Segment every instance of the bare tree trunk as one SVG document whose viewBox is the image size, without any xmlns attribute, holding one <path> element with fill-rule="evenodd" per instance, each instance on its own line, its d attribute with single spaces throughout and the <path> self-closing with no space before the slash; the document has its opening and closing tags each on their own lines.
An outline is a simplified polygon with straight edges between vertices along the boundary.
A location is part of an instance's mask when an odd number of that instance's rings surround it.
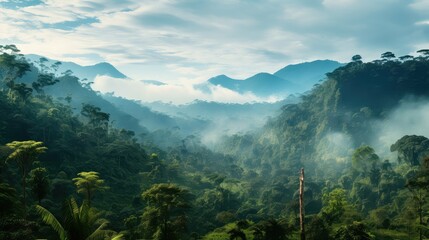
<svg viewBox="0 0 429 240">
<path fill-rule="evenodd" d="M 304 168 L 301 169 L 300 180 L 299 196 L 300 210 L 300 229 L 301 233 L 300 234 L 300 238 L 301 240 L 305 240 L 305 236 L 304 219 Z"/>
<path fill-rule="evenodd" d="M 420 191 L 422 191 L 420 188 L 419 193 L 419 209 L 418 207 L 419 215 L 419 240 L 422 240 L 422 233 L 423 217 L 422 215 L 423 209 L 422 192 Z"/>
</svg>

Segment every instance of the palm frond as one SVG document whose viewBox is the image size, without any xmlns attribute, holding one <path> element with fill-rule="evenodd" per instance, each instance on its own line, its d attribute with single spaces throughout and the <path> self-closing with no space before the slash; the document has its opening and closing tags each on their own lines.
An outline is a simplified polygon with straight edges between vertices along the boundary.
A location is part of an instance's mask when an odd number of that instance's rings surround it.
<svg viewBox="0 0 429 240">
<path fill-rule="evenodd" d="M 86 238 L 86 240 L 104 240 L 107 235 L 107 234 L 111 231 L 103 229 L 107 226 L 107 222 L 102 224 L 91 234 L 91 235 Z"/>
<path fill-rule="evenodd" d="M 121 233 L 115 235 L 110 239 L 113 240 L 124 240 L 124 235 Z"/>
<path fill-rule="evenodd" d="M 51 212 L 39 205 L 36 205 L 36 209 L 39 214 L 41 215 L 43 222 L 44 222 L 49 225 L 58 233 L 61 240 L 67 240 L 66 232 L 65 231 L 63 227 Z"/>
<path fill-rule="evenodd" d="M 71 198 L 69 202 L 70 206 L 70 209 L 74 216 L 75 215 L 79 215 L 80 208 L 79 207 L 75 199 L 73 198 Z"/>
</svg>

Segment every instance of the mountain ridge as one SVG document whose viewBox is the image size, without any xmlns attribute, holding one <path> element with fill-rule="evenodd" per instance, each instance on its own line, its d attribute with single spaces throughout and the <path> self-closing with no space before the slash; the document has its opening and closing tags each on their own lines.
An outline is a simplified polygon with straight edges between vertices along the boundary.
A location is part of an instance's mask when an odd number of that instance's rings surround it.
<svg viewBox="0 0 429 240">
<path fill-rule="evenodd" d="M 75 76 L 81 79 L 87 79 L 91 81 L 98 75 L 103 75 L 116 78 L 122 78 L 124 79 L 128 77 L 111 64 L 107 62 L 101 62 L 91 65 L 82 65 L 72 62 L 64 61 L 59 61 L 61 64 L 58 70 L 60 73 L 69 70 L 71 70 Z M 48 60 L 48 64 L 50 65 L 58 61 L 58 60 L 51 59 L 46 57 L 34 54 L 26 54 L 25 57 L 32 63 L 37 65 L 40 58 L 44 58 Z"/>
<path fill-rule="evenodd" d="M 209 78 L 206 82 L 199 84 L 193 86 L 200 90 L 207 93 L 211 92 L 209 85 L 219 86 L 241 94 L 245 94 L 250 93 L 261 98 L 274 97 L 282 99 L 293 93 L 302 93 L 311 89 L 314 84 L 325 78 L 325 74 L 332 71 L 343 64 L 332 60 L 317 60 L 313 61 L 287 65 L 274 73 L 260 72 L 244 79 L 238 79 L 232 78 L 224 74 L 219 75 Z M 98 76 L 108 76 L 114 78 L 126 79 L 128 77 L 111 64 L 107 62 L 101 62 L 91 65 L 84 66 L 73 62 L 59 62 L 63 63 L 58 67 L 58 72 L 62 73 L 71 70 L 74 75 L 82 80 L 86 79 L 90 83 Z M 48 59 L 47 66 L 54 64 L 57 60 L 51 59 L 35 54 L 28 54 L 24 56 L 36 66 L 39 64 L 39 59 L 43 58 Z M 152 84 L 158 86 L 166 85 L 167 84 L 157 80 L 142 80 L 148 84 Z"/>
<path fill-rule="evenodd" d="M 272 74 L 265 72 L 256 73 L 250 77 L 243 79 L 235 79 L 223 74 L 211 78 L 207 80 L 208 83 L 219 86 L 241 93 L 245 93 L 249 92 L 261 97 L 276 96 L 286 97 L 288 95 L 292 93 L 301 93 L 310 90 L 313 85 L 325 78 L 325 74 L 334 70 L 342 65 L 341 63 L 331 60 L 316 60 L 314 61 L 288 65 L 277 71 Z"/>
</svg>

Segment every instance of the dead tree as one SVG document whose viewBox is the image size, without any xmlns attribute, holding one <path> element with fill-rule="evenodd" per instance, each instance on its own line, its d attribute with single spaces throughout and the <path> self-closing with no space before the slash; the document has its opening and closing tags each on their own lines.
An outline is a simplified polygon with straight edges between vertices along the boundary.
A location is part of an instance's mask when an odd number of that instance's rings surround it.
<svg viewBox="0 0 429 240">
<path fill-rule="evenodd" d="M 300 214 L 300 234 L 301 240 L 305 240 L 305 236 L 304 219 L 304 214 L 305 216 L 304 209 L 304 168 L 301 169 L 300 180 L 299 196 Z"/>
</svg>

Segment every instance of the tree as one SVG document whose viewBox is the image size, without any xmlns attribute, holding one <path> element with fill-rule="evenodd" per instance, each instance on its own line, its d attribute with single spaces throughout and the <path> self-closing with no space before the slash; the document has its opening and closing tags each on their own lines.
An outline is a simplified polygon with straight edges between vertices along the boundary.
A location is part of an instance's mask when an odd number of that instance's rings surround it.
<svg viewBox="0 0 429 240">
<path fill-rule="evenodd" d="M 351 60 L 354 62 L 361 63 L 362 63 L 362 59 L 361 55 L 354 55 Z"/>
<path fill-rule="evenodd" d="M 39 74 L 36 81 L 32 83 L 32 86 L 36 91 L 37 92 L 41 94 L 43 93 L 43 89 L 44 87 L 53 85 L 60 81 L 59 80 L 59 79 L 54 76 L 54 74 L 53 74 L 41 73 L 43 74 Z"/>
<path fill-rule="evenodd" d="M 429 57 L 429 49 L 423 49 L 419 50 L 416 52 L 421 54 L 423 58 L 428 59 Z"/>
<path fill-rule="evenodd" d="M 100 108 L 90 104 L 82 104 L 82 107 L 81 114 L 88 119 L 88 123 L 91 131 L 91 135 L 95 137 L 97 145 L 99 145 L 102 140 L 103 139 L 107 137 L 107 136 L 109 125 L 110 114 L 108 113 L 102 112 Z"/>
<path fill-rule="evenodd" d="M 352 224 L 345 226 L 340 227 L 337 231 L 334 236 L 334 239 L 339 240 L 370 240 L 374 238 L 367 232 L 366 227 L 363 223 L 357 222 L 353 222 Z"/>
<path fill-rule="evenodd" d="M 409 55 L 405 55 L 400 57 L 399 56 L 399 60 L 403 61 L 403 62 L 412 60 L 415 58 L 413 56 Z"/>
<path fill-rule="evenodd" d="M 32 89 L 29 87 L 27 87 L 27 84 L 23 83 L 19 83 L 9 82 L 7 85 L 9 86 L 11 91 L 9 95 L 11 99 L 15 100 L 20 100 L 24 102 L 31 96 L 33 89 Z"/>
<path fill-rule="evenodd" d="M 288 239 L 288 235 L 289 231 L 288 230 L 282 223 L 277 220 L 273 219 L 269 219 L 269 220 L 261 222 L 257 224 L 257 228 L 264 232 L 264 239 L 269 240 L 284 240 Z"/>
<path fill-rule="evenodd" d="M 90 104 L 83 104 L 81 112 L 82 115 L 88 118 L 89 122 L 89 124 L 93 126 L 94 127 L 105 127 L 107 130 L 108 121 L 109 123 L 110 114 L 108 113 L 102 112 L 100 108 Z"/>
<path fill-rule="evenodd" d="M 46 168 L 39 167 L 30 171 L 29 175 L 30 179 L 29 183 L 34 196 L 35 196 L 38 201 L 39 205 L 41 204 L 41 200 L 46 197 L 49 191 L 49 181 Z"/>
<path fill-rule="evenodd" d="M 0 78 L 5 82 L 8 87 L 9 83 L 13 82 L 23 76 L 26 72 L 30 70 L 30 65 L 25 59 L 22 54 L 18 53 L 21 51 L 14 45 L 0 45 Z"/>
<path fill-rule="evenodd" d="M 358 148 L 353 152 L 352 159 L 352 165 L 353 169 L 359 172 L 362 172 L 367 173 L 374 165 L 378 164 L 379 160 L 379 158 L 372 147 L 365 145 Z"/>
<path fill-rule="evenodd" d="M 19 168 L 21 173 L 22 181 L 21 181 L 23 193 L 23 198 L 24 212 L 26 215 L 26 179 L 30 168 L 33 162 L 37 159 L 39 155 L 47 150 L 47 147 L 43 146 L 43 142 L 38 142 L 31 140 L 26 141 L 14 141 L 5 145 L 10 148 L 14 151 L 8 156 L 7 161 L 13 161 L 17 162 Z"/>
<path fill-rule="evenodd" d="M 412 195 L 412 198 L 416 205 L 419 218 L 419 239 L 421 240 L 423 236 L 422 234 L 423 218 L 424 207 L 426 202 L 427 202 L 429 183 L 429 170 L 427 166 L 423 166 L 423 168 L 418 172 L 416 176 L 409 180 L 406 186 Z M 425 158 L 425 163 L 429 163 L 429 158 Z"/>
<path fill-rule="evenodd" d="M 143 217 L 143 224 L 148 231 L 148 237 L 161 240 L 170 240 L 177 239 L 179 232 L 184 230 L 184 226 L 186 223 L 186 211 L 190 206 L 190 195 L 188 191 L 176 185 L 172 184 L 160 183 L 162 184 L 156 184 L 142 194 L 143 199 L 147 201 L 148 205 L 145 209 Z"/>
<path fill-rule="evenodd" d="M 92 209 L 86 201 L 79 207 L 75 199 L 72 198 L 64 202 L 63 209 L 63 219 L 62 224 L 51 212 L 39 205 L 36 206 L 37 212 L 41 215 L 43 222 L 49 225 L 58 233 L 60 240 L 80 240 L 101 239 L 122 240 L 122 235 L 110 230 L 106 229 L 108 221 L 100 218 L 100 213 L 93 208 Z"/>
<path fill-rule="evenodd" d="M 18 53 L 21 51 L 14 45 L 0 45 L 0 78 L 2 81 L 2 86 L 8 87 L 8 97 L 15 101 L 18 99 L 25 101 L 32 93 L 32 89 L 28 87 L 25 83 L 16 83 L 15 81 L 23 76 L 26 72 L 30 70 L 30 65 L 25 59 L 22 54 Z"/>
<path fill-rule="evenodd" d="M 381 173 L 380 169 L 374 166 L 373 166 L 370 171 L 369 175 L 371 184 L 374 186 L 378 186 L 379 183 L 381 179 Z"/>
<path fill-rule="evenodd" d="M 94 192 L 98 191 L 102 191 L 108 189 L 108 187 L 104 186 L 104 180 L 100 179 L 99 174 L 98 172 L 91 171 L 89 172 L 81 172 L 77 174 L 79 177 L 73 179 L 77 188 L 77 192 L 85 195 L 87 201 L 89 206 L 91 206 L 91 199 L 93 198 Z"/>
<path fill-rule="evenodd" d="M 348 204 L 347 200 L 346 199 L 346 192 L 345 190 L 340 188 L 336 188 L 331 191 L 331 192 L 323 194 L 323 204 L 322 213 L 326 218 L 329 224 L 341 217 L 345 211 Z"/>
<path fill-rule="evenodd" d="M 415 166 L 420 164 L 421 158 L 425 156 L 428 151 L 429 147 L 429 139 L 423 136 L 411 135 L 405 135 L 394 143 L 390 148 L 390 152 L 398 151 L 398 162 L 405 162 L 411 165 Z"/>
<path fill-rule="evenodd" d="M 381 58 L 388 61 L 395 58 L 396 57 L 394 53 L 390 52 L 386 52 L 382 54 L 381 53 Z"/>
</svg>

